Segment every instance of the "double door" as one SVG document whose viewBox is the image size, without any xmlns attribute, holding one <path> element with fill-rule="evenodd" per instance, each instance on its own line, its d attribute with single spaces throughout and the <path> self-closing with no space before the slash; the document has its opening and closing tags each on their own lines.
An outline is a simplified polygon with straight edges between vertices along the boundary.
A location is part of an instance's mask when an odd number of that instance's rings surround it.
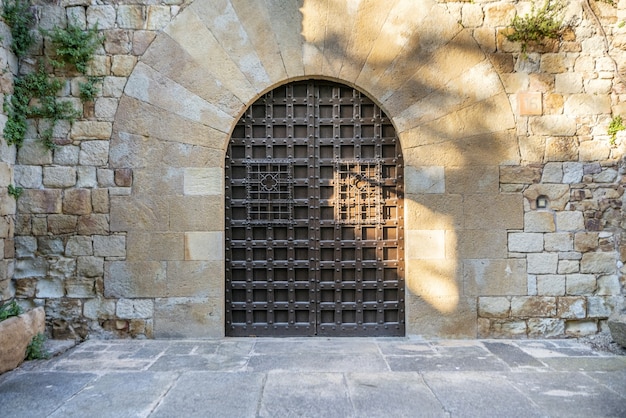
<svg viewBox="0 0 626 418">
<path fill-rule="evenodd" d="M 249 107 L 234 130 L 226 156 L 226 336 L 402 336 L 405 328 L 404 297 L 403 190 L 403 169 L 400 145 L 390 121 L 377 105 L 355 89 L 330 82 L 309 80 L 286 85 L 269 92 Z"/>
</svg>

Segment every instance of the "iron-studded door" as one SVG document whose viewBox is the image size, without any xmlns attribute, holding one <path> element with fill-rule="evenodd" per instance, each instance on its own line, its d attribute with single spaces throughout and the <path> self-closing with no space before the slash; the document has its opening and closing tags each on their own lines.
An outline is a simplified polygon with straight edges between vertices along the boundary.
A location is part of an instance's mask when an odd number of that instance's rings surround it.
<svg viewBox="0 0 626 418">
<path fill-rule="evenodd" d="M 403 188 L 403 169 L 400 145 L 389 119 L 368 97 L 349 87 L 324 81 L 304 81 L 282 86 L 263 96 L 247 110 L 234 130 L 226 158 L 226 334 L 232 336 L 287 336 L 294 335 L 379 336 L 404 335 Z"/>
</svg>

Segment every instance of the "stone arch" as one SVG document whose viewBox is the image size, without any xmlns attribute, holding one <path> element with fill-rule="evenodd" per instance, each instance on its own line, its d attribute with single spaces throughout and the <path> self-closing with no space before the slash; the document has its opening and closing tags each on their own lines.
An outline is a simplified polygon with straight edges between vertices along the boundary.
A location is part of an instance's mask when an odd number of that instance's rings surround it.
<svg viewBox="0 0 626 418">
<path fill-rule="evenodd" d="M 314 0 L 252 2 L 247 0 L 194 0 L 159 34 L 138 62 L 128 81 L 116 115 L 110 149 L 110 167 L 133 169 L 134 183 L 130 196 L 111 196 L 111 232 L 127 232 L 127 258 L 107 263 L 105 278 L 105 296 L 115 298 L 151 298 L 155 300 L 154 336 L 217 336 L 223 334 L 223 215 L 207 217 L 206 213 L 223 213 L 223 161 L 230 134 L 240 114 L 263 93 L 289 81 L 308 78 L 325 78 L 351 85 L 375 100 L 393 120 L 405 154 L 407 195 L 445 192 L 444 167 L 468 167 L 517 162 L 519 153 L 514 133 L 515 123 L 509 100 L 488 56 L 468 30 L 461 27 L 443 6 L 431 0 L 417 2 L 408 0 L 338 2 Z M 408 267 L 430 272 L 436 286 L 413 283 L 416 297 L 442 312 L 449 308 L 437 308 L 460 298 L 456 260 L 435 268 L 407 243 Z M 420 212 L 439 209 L 416 204 L 406 210 L 407 237 L 424 232 L 416 223 Z M 444 230 L 454 230 L 459 221 L 446 212 Z"/>
</svg>

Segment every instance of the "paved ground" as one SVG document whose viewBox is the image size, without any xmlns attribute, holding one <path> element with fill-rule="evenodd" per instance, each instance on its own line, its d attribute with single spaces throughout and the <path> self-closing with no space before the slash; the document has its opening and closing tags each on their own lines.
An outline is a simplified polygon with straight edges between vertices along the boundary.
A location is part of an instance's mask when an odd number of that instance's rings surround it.
<svg viewBox="0 0 626 418">
<path fill-rule="evenodd" d="M 229 338 L 216 340 L 180 341 L 90 340 L 52 359 L 24 363 L 19 369 L 0 375 L 0 417 L 295 417 L 569 417 L 626 417 L 626 357 L 597 351 L 572 340 L 529 340 L 429 341 L 405 338 L 384 339 L 362 338 L 314 338 L 258 339 Z"/>
</svg>

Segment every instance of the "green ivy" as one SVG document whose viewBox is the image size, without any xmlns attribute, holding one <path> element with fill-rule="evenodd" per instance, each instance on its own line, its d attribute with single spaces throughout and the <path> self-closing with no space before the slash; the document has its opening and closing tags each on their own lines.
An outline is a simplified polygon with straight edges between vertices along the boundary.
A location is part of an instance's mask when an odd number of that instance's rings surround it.
<svg viewBox="0 0 626 418">
<path fill-rule="evenodd" d="M 5 0 L 3 4 L 2 17 L 10 28 L 12 37 L 11 49 L 19 59 L 25 56 L 34 42 L 34 39 L 31 30 L 34 20 L 34 16 L 30 9 L 30 5 L 28 0 Z"/>
<path fill-rule="evenodd" d="M 49 352 L 46 350 L 45 345 L 46 337 L 44 333 L 39 333 L 33 337 L 26 350 L 26 360 L 44 359 L 48 359 L 50 356 Z"/>
<path fill-rule="evenodd" d="M 529 44 L 540 42 L 546 39 L 556 39 L 560 37 L 562 31 L 564 18 L 563 15 L 565 4 L 563 0 L 546 0 L 543 6 L 538 9 L 534 1 L 532 4 L 530 12 L 522 17 L 516 15 L 508 26 L 514 31 L 506 36 L 509 41 L 521 43 L 522 52 L 525 53 Z"/>
<path fill-rule="evenodd" d="M 4 305 L 0 306 L 0 322 L 10 317 L 17 316 L 23 312 L 21 307 L 17 304 L 18 303 L 14 300 Z"/>
<path fill-rule="evenodd" d="M 3 133 L 7 144 L 20 147 L 23 143 L 27 130 L 27 120 L 34 118 L 48 121 L 46 128 L 39 132 L 39 137 L 46 147 L 54 149 L 53 134 L 56 123 L 63 120 L 72 122 L 83 113 L 74 109 L 70 101 L 59 100 L 57 95 L 65 82 L 48 74 L 46 67 L 63 68 L 74 66 L 78 72 L 85 75 L 94 54 L 104 38 L 98 34 L 97 26 L 84 30 L 75 24 L 70 24 L 65 28 L 55 27 L 52 31 L 39 30 L 44 36 L 48 36 L 55 50 L 51 56 L 41 60 L 36 70 L 28 74 L 14 77 L 14 94 L 5 97 L 4 110 L 8 118 Z M 18 58 L 23 58 L 33 42 L 31 30 L 34 23 L 33 17 L 29 10 L 29 0 L 7 0 L 3 7 L 3 17 L 10 27 L 14 40 L 11 47 Z M 98 78 L 88 77 L 87 82 L 79 84 L 80 97 L 83 102 L 93 100 L 98 93 L 96 85 Z"/>
<path fill-rule="evenodd" d="M 104 41 L 104 37 L 99 36 L 97 26 L 84 30 L 73 22 L 63 29 L 56 27 L 51 31 L 41 30 L 41 33 L 49 37 L 56 50 L 56 57 L 50 60 L 51 64 L 57 68 L 63 68 L 67 65 L 74 65 L 77 71 L 82 74 L 86 74 L 89 63 L 100 44 Z"/>
<path fill-rule="evenodd" d="M 17 187 L 12 185 L 13 184 L 9 184 L 7 190 L 8 188 L 8 194 L 14 197 L 15 201 L 16 199 L 17 201 L 23 192 L 23 188 L 18 186 Z"/>
<path fill-rule="evenodd" d="M 620 115 L 615 115 L 612 119 L 609 125 L 607 132 L 610 136 L 610 144 L 615 145 L 617 137 L 617 134 L 619 131 L 626 130 L 626 126 L 624 126 L 622 118 Z"/>
</svg>

